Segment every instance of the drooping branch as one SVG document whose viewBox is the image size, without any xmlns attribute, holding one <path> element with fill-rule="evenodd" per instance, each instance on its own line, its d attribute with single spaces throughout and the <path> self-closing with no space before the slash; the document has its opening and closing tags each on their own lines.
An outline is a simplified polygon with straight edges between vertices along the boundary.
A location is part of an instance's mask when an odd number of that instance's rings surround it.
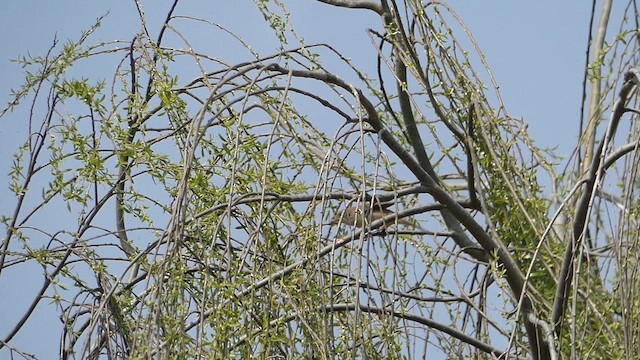
<svg viewBox="0 0 640 360">
<path fill-rule="evenodd" d="M 414 322 L 442 332 L 451 336 L 459 340 L 464 343 L 468 344 L 481 351 L 499 358 L 506 356 L 506 352 L 491 346 L 454 328 L 444 325 L 426 317 L 404 312 L 390 310 L 363 304 L 342 303 L 340 304 L 334 304 L 326 306 L 322 310 L 326 312 L 350 312 L 358 310 L 362 312 L 379 316 L 386 316 L 391 315 L 396 318 Z M 270 327 L 295 320 L 300 314 L 293 314 L 273 320 L 269 324 Z M 232 347 L 237 347 L 260 333 L 266 330 L 261 328 L 249 336 L 244 336 L 235 343 Z"/>
</svg>

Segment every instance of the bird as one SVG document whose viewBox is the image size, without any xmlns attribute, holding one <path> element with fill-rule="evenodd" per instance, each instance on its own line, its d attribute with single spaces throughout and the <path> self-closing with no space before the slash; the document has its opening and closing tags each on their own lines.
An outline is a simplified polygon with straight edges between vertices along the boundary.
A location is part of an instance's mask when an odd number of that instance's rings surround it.
<svg viewBox="0 0 640 360">
<path fill-rule="evenodd" d="M 365 209 L 364 217 L 363 215 L 362 208 L 350 207 L 336 214 L 329 222 L 330 225 L 336 225 L 342 223 L 357 227 L 363 227 L 363 217 L 365 222 L 369 221 L 373 222 L 394 214 L 394 212 L 383 207 L 378 206 L 371 209 Z M 390 219 L 381 226 L 383 229 L 393 224 L 416 227 L 410 220 L 402 218 L 396 219 Z"/>
</svg>

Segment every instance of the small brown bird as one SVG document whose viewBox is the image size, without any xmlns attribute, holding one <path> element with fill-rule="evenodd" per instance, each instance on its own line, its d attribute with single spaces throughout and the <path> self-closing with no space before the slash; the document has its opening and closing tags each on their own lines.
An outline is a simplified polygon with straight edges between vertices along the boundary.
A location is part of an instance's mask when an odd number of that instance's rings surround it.
<svg viewBox="0 0 640 360">
<path fill-rule="evenodd" d="M 358 227 L 363 227 L 363 219 L 364 217 L 365 222 L 371 220 L 371 222 L 381 219 L 394 214 L 394 212 L 387 209 L 378 207 L 371 209 L 366 209 L 364 216 L 361 208 L 349 207 L 338 213 L 333 217 L 329 223 L 330 225 L 345 224 Z M 414 224 L 405 218 L 397 219 L 391 218 L 381 228 L 385 228 L 395 224 L 416 227 Z M 369 216 L 368 211 L 372 211 Z"/>
</svg>

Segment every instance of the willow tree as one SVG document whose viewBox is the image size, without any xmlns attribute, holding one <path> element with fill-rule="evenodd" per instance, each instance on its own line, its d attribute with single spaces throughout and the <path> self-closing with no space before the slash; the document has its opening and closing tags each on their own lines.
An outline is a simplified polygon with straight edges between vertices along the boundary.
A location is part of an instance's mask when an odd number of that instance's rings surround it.
<svg viewBox="0 0 640 360">
<path fill-rule="evenodd" d="M 11 276 L 13 270 L 36 264 L 42 268 L 43 285 L 20 320 L 0 344 L 9 353 L 29 352 L 11 345 L 14 335 L 27 328 L 34 307 L 47 307 L 63 319 L 59 328 L 51 330 L 63 357 L 202 358 L 254 357 L 269 358 L 420 358 L 428 356 L 541 359 L 632 356 L 638 352 L 637 200 L 636 130 L 638 72 L 628 66 L 638 64 L 637 34 L 620 18 L 621 30 L 609 44 L 601 32 L 585 71 L 594 105 L 585 117 L 585 135 L 562 175 L 556 174 L 557 157 L 534 146 L 524 121 L 510 117 L 478 44 L 455 11 L 447 3 L 412 1 L 320 0 L 343 11 L 375 13 L 380 19 L 367 30 L 377 67 L 359 68 L 329 44 L 309 44 L 296 34 L 284 4 L 277 0 L 255 2 L 271 35 L 280 42 L 272 54 L 263 54 L 212 19 L 181 16 L 179 0 L 175 0 L 161 28 L 150 29 L 141 2 L 136 1 L 142 26 L 129 42 L 93 43 L 91 35 L 108 17 L 102 18 L 76 41 L 54 45 L 45 56 L 19 59 L 29 74 L 2 116 L 9 119 L 21 106 L 30 107 L 27 138 L 12 160 L 11 189 L 16 195 L 16 210 L 2 219 L 7 231 L 2 243 L 0 276 Z M 246 49 L 244 61 L 229 64 L 223 47 L 213 54 L 194 48 L 182 29 L 197 23 L 213 37 L 227 36 Z M 619 126 L 629 126 L 627 143 L 613 139 Z M 86 70 L 108 66 L 114 70 L 107 78 Z M 606 6 L 600 27 L 609 23 Z"/>
</svg>

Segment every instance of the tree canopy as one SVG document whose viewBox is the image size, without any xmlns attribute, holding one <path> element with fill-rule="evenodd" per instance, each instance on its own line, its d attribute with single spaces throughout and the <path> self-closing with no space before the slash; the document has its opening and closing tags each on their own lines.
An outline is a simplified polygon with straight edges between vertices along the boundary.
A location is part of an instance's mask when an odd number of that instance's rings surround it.
<svg viewBox="0 0 640 360">
<path fill-rule="evenodd" d="M 610 17 L 610 0 L 595 8 L 585 68 L 584 101 L 580 138 L 568 160 L 536 146 L 528 132 L 526 120 L 511 116 L 479 44 L 450 4 L 437 1 L 318 0 L 325 5 L 378 16 L 366 32 L 375 53 L 371 68 L 361 68 L 329 43 L 308 43 L 295 32 L 285 1 L 259 0 L 254 5 L 264 19 L 265 36 L 277 39 L 278 47 L 268 54 L 211 18 L 181 15 L 180 0 L 174 0 L 160 27 L 149 25 L 142 2 L 137 0 L 140 28 L 130 39 L 96 43 L 92 36 L 110 17 L 101 17 L 76 40 L 55 40 L 46 55 L 20 57 L 27 75 L 0 116 L 7 120 L 26 107 L 28 116 L 14 121 L 29 130 L 22 146 L 14 151 L 10 185 L 16 207 L 1 217 L 5 230 L 0 249 L 0 280 L 25 269 L 40 269 L 42 288 L 23 302 L 29 305 L 9 333 L 1 334 L 0 353 L 29 358 L 29 349 L 15 347 L 11 339 L 26 328 L 36 306 L 56 313 L 62 323 L 49 334 L 60 341 L 60 358 L 427 358 L 531 358 L 536 359 L 631 358 L 640 353 L 637 190 L 638 98 L 638 13 L 630 5 L 619 19 Z M 213 54 L 191 45 L 190 26 L 244 50 L 242 59 L 231 61 L 222 44 Z"/>
</svg>

